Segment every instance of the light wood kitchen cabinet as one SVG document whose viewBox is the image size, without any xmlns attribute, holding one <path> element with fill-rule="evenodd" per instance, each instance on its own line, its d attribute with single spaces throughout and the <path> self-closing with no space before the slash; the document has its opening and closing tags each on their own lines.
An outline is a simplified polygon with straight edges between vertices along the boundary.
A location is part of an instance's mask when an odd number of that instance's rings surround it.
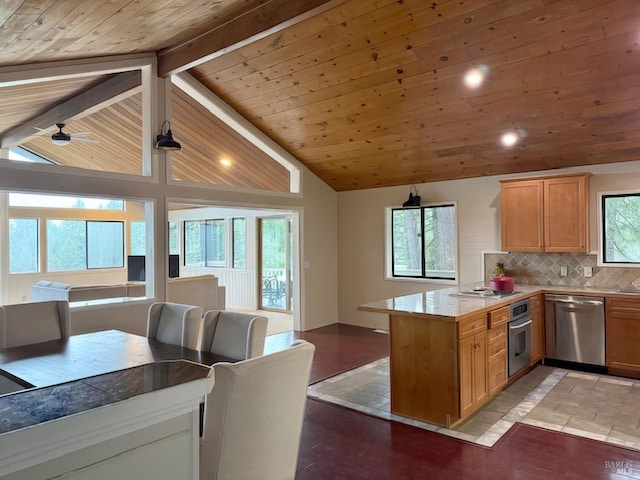
<svg viewBox="0 0 640 480">
<path fill-rule="evenodd" d="M 447 427 L 454 425 L 466 418 L 507 385 L 509 380 L 507 366 L 508 346 L 507 324 L 509 320 L 510 307 L 506 305 L 490 311 L 485 310 L 459 319 L 444 316 L 401 312 L 389 315 L 391 412 L 397 415 L 408 417 Z"/>
<path fill-rule="evenodd" d="M 588 252 L 588 216 L 589 182 L 590 174 L 586 173 L 549 177 L 532 177 L 525 179 L 501 180 L 501 224 L 502 250 L 520 252 Z"/>
<path fill-rule="evenodd" d="M 605 312 L 606 324 L 606 340 L 605 357 L 606 365 L 611 373 L 635 372 L 634 377 L 640 372 L 640 299 L 617 297 L 607 297 L 605 302 L 606 308 Z"/>
<path fill-rule="evenodd" d="M 507 325 L 509 320 L 510 312 L 509 307 L 504 307 L 499 309 L 489 312 L 489 329 L 487 334 L 488 350 L 488 388 L 490 397 L 497 393 L 508 384 L 508 348 Z"/>
<path fill-rule="evenodd" d="M 501 228 L 502 250 L 506 251 L 529 252 L 543 252 L 543 223 L 544 219 L 543 210 L 544 203 L 543 199 L 544 189 L 542 180 L 521 180 L 501 183 Z"/>
<path fill-rule="evenodd" d="M 489 399 L 487 367 L 487 327 L 486 313 L 459 322 L 459 336 L 458 349 L 459 359 L 460 417 L 463 418 L 473 412 Z"/>
<path fill-rule="evenodd" d="M 531 332 L 530 351 L 531 356 L 530 365 L 534 365 L 544 357 L 544 321 L 542 305 L 542 296 L 540 293 L 529 298 L 530 304 L 530 318 L 532 322 L 530 332 Z"/>
</svg>

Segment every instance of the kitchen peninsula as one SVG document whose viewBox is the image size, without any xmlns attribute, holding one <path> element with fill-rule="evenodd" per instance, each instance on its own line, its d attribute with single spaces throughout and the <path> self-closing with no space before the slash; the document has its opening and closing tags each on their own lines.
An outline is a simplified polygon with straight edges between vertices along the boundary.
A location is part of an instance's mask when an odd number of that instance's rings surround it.
<svg viewBox="0 0 640 480">
<path fill-rule="evenodd" d="M 471 296 L 459 295 L 467 289 L 453 287 L 371 302 L 360 306 L 358 310 L 389 314 L 391 413 L 447 427 L 451 427 L 467 417 L 510 383 L 532 368 L 543 358 L 544 340 L 543 317 L 543 293 L 563 293 L 581 295 L 605 295 L 609 306 L 621 302 L 635 302 L 640 309 L 639 294 L 628 294 L 617 291 L 534 285 L 516 285 L 516 293 L 506 296 Z M 508 324 L 511 313 L 511 306 L 527 300 L 531 323 L 530 356 L 528 367 L 509 377 L 508 372 Z M 611 370 L 614 351 L 610 348 L 607 353 L 607 363 Z M 611 321 L 607 326 L 607 343 L 612 335 L 614 325 Z M 634 365 L 640 362 L 634 358 L 627 364 Z"/>
</svg>

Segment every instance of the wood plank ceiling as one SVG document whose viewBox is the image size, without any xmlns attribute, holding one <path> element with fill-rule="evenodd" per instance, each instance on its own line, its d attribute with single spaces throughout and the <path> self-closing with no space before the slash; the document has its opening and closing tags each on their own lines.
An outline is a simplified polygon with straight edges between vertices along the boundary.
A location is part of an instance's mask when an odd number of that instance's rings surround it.
<svg viewBox="0 0 640 480">
<path fill-rule="evenodd" d="M 264 19 L 264 29 L 288 3 L 280 0 L 230 0 L 213 2 L 105 0 L 83 1 L 48 0 L 44 2 L 10 1 L 0 12 L 0 65 L 159 50 L 161 67 L 184 57 L 184 68 L 292 154 L 337 191 L 551 169 L 640 160 L 640 2 L 636 0 L 448 0 L 429 2 L 421 0 L 298 0 L 297 8 L 327 7 L 315 15 L 235 45 L 221 44 L 219 38 L 239 36 L 241 19 Z M 17 101 L 0 102 L 0 130 L 7 130 L 47 107 L 46 98 L 26 93 L 24 110 Z M 91 87 L 96 79 L 83 79 L 84 85 L 48 84 L 53 105 L 64 97 Z M 194 134 L 202 143 L 191 151 L 225 152 L 216 135 Z M 462 77 L 474 67 L 487 75 L 477 89 L 466 86 Z M 190 110 L 198 118 L 198 108 L 191 104 L 176 120 L 185 134 Z M 249 170 L 263 160 L 241 146 Z M 518 141 L 508 148 L 500 143 L 500 136 L 510 131 Z M 213 156 L 193 162 L 208 172 L 213 171 Z M 107 130 L 108 120 L 102 119 L 91 131 Z M 192 165 L 181 174 L 197 177 Z M 209 61 L 193 61 L 194 50 Z M 283 184 L 284 178 L 275 173 L 274 182 Z M 215 28 L 215 39 L 205 36 Z"/>
</svg>

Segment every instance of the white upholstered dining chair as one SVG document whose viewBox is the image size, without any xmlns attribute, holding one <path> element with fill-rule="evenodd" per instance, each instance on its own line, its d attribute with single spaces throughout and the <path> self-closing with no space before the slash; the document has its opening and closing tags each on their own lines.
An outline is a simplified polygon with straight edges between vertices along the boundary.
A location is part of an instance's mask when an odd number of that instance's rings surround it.
<svg viewBox="0 0 640 480">
<path fill-rule="evenodd" d="M 306 402 L 307 389 L 315 346 L 303 340 L 298 340 L 284 350 L 234 363 L 218 363 L 213 365 L 215 381 L 213 389 L 206 398 L 203 434 L 200 449 L 200 480 L 225 480 L 229 479 L 256 480 L 273 480 L 294 479 L 296 470 Z"/>
<path fill-rule="evenodd" d="M 200 350 L 210 352 L 237 361 L 263 355 L 268 321 L 267 317 L 244 313 L 219 310 L 210 310 L 205 313 L 202 339 Z"/>
<path fill-rule="evenodd" d="M 44 302 L 32 302 L 0 306 L 0 348 L 7 348 L 38 343 L 70 337 L 70 324 L 69 305 L 67 301 L 46 301 Z"/>
<path fill-rule="evenodd" d="M 149 307 L 147 322 L 147 338 L 159 340 L 159 342 L 176 345 L 196 350 L 199 348 L 201 339 L 203 318 L 202 319 L 203 310 L 201 307 L 189 305 L 166 302 L 155 302 Z"/>
</svg>

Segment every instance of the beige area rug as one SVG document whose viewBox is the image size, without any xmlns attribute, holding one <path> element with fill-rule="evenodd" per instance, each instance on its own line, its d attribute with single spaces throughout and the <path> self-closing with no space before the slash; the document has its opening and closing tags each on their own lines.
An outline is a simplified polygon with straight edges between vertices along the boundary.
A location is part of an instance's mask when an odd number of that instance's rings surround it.
<svg viewBox="0 0 640 480">
<path fill-rule="evenodd" d="M 640 449 L 640 433 L 616 424 L 616 418 L 621 422 L 628 419 L 632 427 L 637 430 L 640 413 L 640 396 L 640 382 L 599 375 L 586 374 L 541 365 L 498 394 L 465 421 L 450 429 L 390 413 L 389 360 L 388 357 L 309 386 L 308 393 L 310 397 L 336 404 L 382 418 L 397 421 L 485 446 L 493 446 L 517 421 L 628 447 Z M 615 415 L 624 415 L 614 418 L 601 418 L 603 426 L 593 419 L 599 414 L 606 416 L 610 411 L 606 403 L 598 403 L 604 398 L 602 391 L 608 391 L 610 396 L 605 402 L 615 401 L 619 407 Z M 585 412 L 577 402 L 599 405 L 600 409 L 593 407 Z M 586 384 L 591 385 L 590 392 L 585 388 Z M 635 406 L 635 416 L 630 414 Z"/>
<path fill-rule="evenodd" d="M 273 335 L 286 332 L 293 330 L 293 314 L 281 312 L 257 310 L 229 309 L 232 311 L 257 315 L 268 317 L 267 332 L 267 336 Z"/>
</svg>

